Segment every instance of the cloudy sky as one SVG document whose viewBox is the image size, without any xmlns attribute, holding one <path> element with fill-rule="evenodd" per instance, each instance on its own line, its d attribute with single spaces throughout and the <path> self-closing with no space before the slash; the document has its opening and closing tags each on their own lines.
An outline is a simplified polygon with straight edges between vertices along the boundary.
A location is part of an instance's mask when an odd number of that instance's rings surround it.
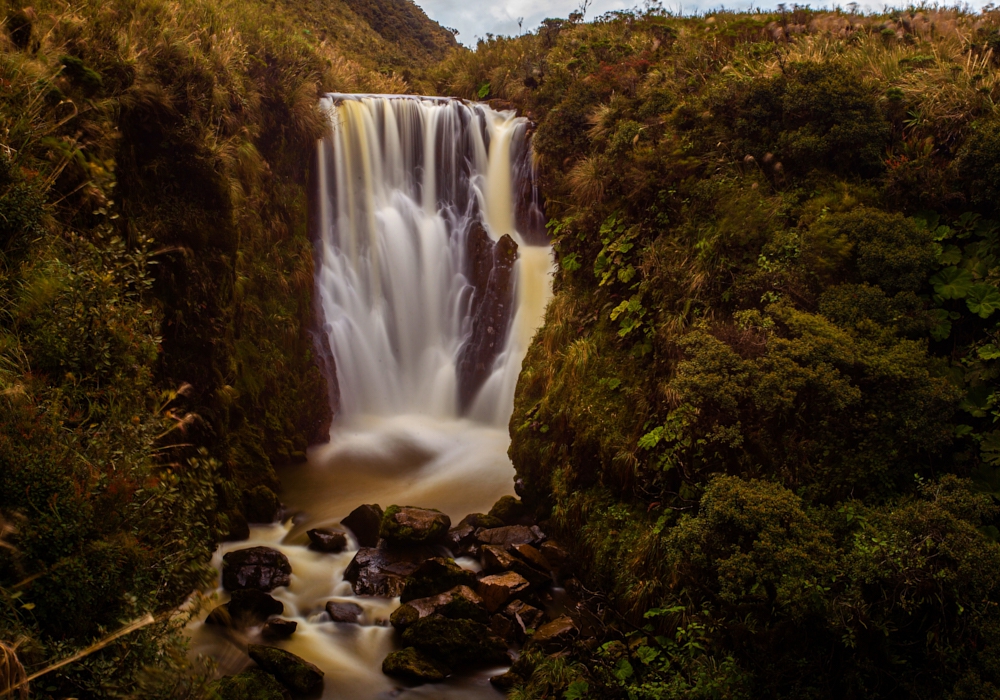
<svg viewBox="0 0 1000 700">
<path fill-rule="evenodd" d="M 462 0 L 415 0 L 416 4 L 423 8 L 429 17 L 445 26 L 459 29 L 458 40 L 469 46 L 474 46 L 478 37 L 484 37 L 487 32 L 502 35 L 518 35 L 518 18 L 523 18 L 523 31 L 531 31 L 537 28 L 542 19 L 549 17 L 566 18 L 569 14 L 580 7 L 580 0 Z M 663 0 L 663 6 L 667 9 L 688 14 L 722 6 L 731 9 L 747 9 L 752 5 L 756 7 L 774 7 L 782 0 L 730 0 L 724 3 L 717 0 Z M 625 9 L 642 4 L 642 0 L 594 0 L 587 12 L 587 20 L 609 11 Z M 851 0 L 831 0 L 830 5 L 845 5 Z M 971 0 L 972 7 L 981 7 L 987 0 Z M 862 8 L 871 3 L 860 0 Z M 828 3 L 818 2 L 814 6 L 818 7 Z M 882 8 L 882 2 L 877 2 L 877 10 Z M 792 5 L 794 0 L 786 0 L 787 4 Z M 903 5 L 901 1 L 889 5 Z"/>
</svg>

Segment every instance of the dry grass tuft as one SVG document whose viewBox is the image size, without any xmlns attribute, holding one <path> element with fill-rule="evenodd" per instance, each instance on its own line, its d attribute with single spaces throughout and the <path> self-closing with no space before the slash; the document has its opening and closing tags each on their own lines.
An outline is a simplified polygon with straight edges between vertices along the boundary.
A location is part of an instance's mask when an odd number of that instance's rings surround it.
<svg viewBox="0 0 1000 700">
<path fill-rule="evenodd" d="M 26 700 L 29 692 L 26 673 L 16 653 L 16 647 L 0 641 L 0 698 L 19 698 Z"/>
</svg>

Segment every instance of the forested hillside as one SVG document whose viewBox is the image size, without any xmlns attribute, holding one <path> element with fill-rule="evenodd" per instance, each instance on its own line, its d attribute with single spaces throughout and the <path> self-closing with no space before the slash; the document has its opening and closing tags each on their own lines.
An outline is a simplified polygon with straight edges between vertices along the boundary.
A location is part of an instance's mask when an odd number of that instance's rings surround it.
<svg viewBox="0 0 1000 700">
<path fill-rule="evenodd" d="M 11 646 L 30 675 L 150 612 L 157 622 L 32 684 L 33 698 L 199 696 L 199 682 L 187 674 L 178 632 L 185 619 L 171 612 L 206 579 L 209 555 L 219 538 L 273 519 L 277 508 L 275 466 L 299 459 L 308 444 L 323 437 L 332 410 L 313 344 L 312 250 L 307 232 L 307 170 L 315 139 L 323 132 L 317 97 L 324 91 L 419 92 L 400 75 L 445 54 L 455 39 L 412 7 L 386 6 L 382 19 L 402 10 L 414 40 L 385 37 L 342 0 L 254 3 L 199 0 L 120 0 L 67 3 L 5 4 L 0 29 L 0 640 Z"/>
<path fill-rule="evenodd" d="M 594 22 L 549 20 L 533 35 L 482 42 L 475 53 L 456 54 L 437 71 L 439 91 L 513 106 L 533 117 L 559 267 L 554 301 L 524 364 L 510 427 L 520 492 L 573 551 L 578 575 L 567 587 L 588 604 L 581 637 L 596 636 L 548 658 L 535 651 L 517 664 L 516 698 L 991 698 L 1000 694 L 1000 530 L 1000 432 L 996 430 L 1000 285 L 1000 15 L 917 9 L 878 16 L 806 11 L 676 18 L 656 10 L 608 15 Z"/>
</svg>

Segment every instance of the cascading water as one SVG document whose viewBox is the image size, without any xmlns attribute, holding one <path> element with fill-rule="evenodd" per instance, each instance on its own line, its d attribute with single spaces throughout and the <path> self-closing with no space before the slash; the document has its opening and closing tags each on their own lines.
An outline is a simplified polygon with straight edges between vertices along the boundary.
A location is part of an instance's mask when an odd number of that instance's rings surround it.
<svg viewBox="0 0 1000 700">
<path fill-rule="evenodd" d="M 552 260 L 537 199 L 527 121 L 483 105 L 436 98 L 330 94 L 320 105 L 330 117 L 330 131 L 318 146 L 315 175 L 316 288 L 322 308 L 336 416 L 329 443 L 311 451 L 307 463 L 282 474 L 282 501 L 301 515 L 286 524 L 252 528 L 250 541 L 225 544 L 217 554 L 217 565 L 226 551 L 260 545 L 282 550 L 293 566 L 292 583 L 271 593 L 285 604 L 284 618 L 299 622 L 294 636 L 279 644 L 326 671 L 324 698 L 499 698 L 487 682 L 488 672 L 435 685 L 404 689 L 380 672 L 381 661 L 394 645 L 394 632 L 385 622 L 399 601 L 355 596 L 342 575 L 357 546 L 335 556 L 306 549 L 305 529 L 335 525 L 356 506 L 366 502 L 439 508 L 456 520 L 471 512 L 484 512 L 501 496 L 512 491 L 513 470 L 507 457 L 507 429 L 519 367 L 549 298 Z M 214 656 L 223 672 L 232 673 L 246 666 L 245 645 L 257 632 L 238 635 L 194 625 L 194 650 Z M 364 608 L 360 626 L 332 622 L 323 610 L 329 600 L 350 601 Z"/>
</svg>

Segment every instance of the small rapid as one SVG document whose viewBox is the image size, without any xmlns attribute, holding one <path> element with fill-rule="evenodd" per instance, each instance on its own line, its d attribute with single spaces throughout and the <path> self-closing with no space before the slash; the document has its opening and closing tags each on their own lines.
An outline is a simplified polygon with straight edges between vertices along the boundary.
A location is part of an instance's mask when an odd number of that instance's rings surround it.
<svg viewBox="0 0 1000 700">
<path fill-rule="evenodd" d="M 296 633 L 276 644 L 319 666 L 326 673 L 323 698 L 501 698 L 487 681 L 494 669 L 448 679 L 447 683 L 409 687 L 380 673 L 382 659 L 395 648 L 395 632 L 387 623 L 399 600 L 356 596 L 343 576 L 359 545 L 350 535 L 347 551 L 326 555 L 306 548 L 308 528 L 334 527 L 360 503 L 410 505 L 440 509 L 456 522 L 470 512 L 486 512 L 499 497 L 513 492 L 514 471 L 507 456 L 509 420 L 520 366 L 551 294 L 552 253 L 546 242 L 531 157 L 529 123 L 513 113 L 451 99 L 369 95 L 328 95 L 320 105 L 329 118 L 329 130 L 316 152 L 314 218 L 317 297 L 324 318 L 318 347 L 325 356 L 335 418 L 328 443 L 311 449 L 306 463 L 283 471 L 281 499 L 293 517 L 282 524 L 252 527 L 249 541 L 225 543 L 215 555 L 217 569 L 225 552 L 261 545 L 286 554 L 293 569 L 290 584 L 270 593 L 285 605 L 284 618 L 298 622 Z M 192 651 L 214 657 L 224 675 L 247 667 L 246 644 L 259 641 L 259 630 L 222 630 L 200 622 L 192 625 Z M 358 625 L 332 622 L 323 608 L 328 601 L 354 602 L 364 609 Z M 229 596 L 221 587 L 211 594 L 218 605 Z"/>
</svg>

